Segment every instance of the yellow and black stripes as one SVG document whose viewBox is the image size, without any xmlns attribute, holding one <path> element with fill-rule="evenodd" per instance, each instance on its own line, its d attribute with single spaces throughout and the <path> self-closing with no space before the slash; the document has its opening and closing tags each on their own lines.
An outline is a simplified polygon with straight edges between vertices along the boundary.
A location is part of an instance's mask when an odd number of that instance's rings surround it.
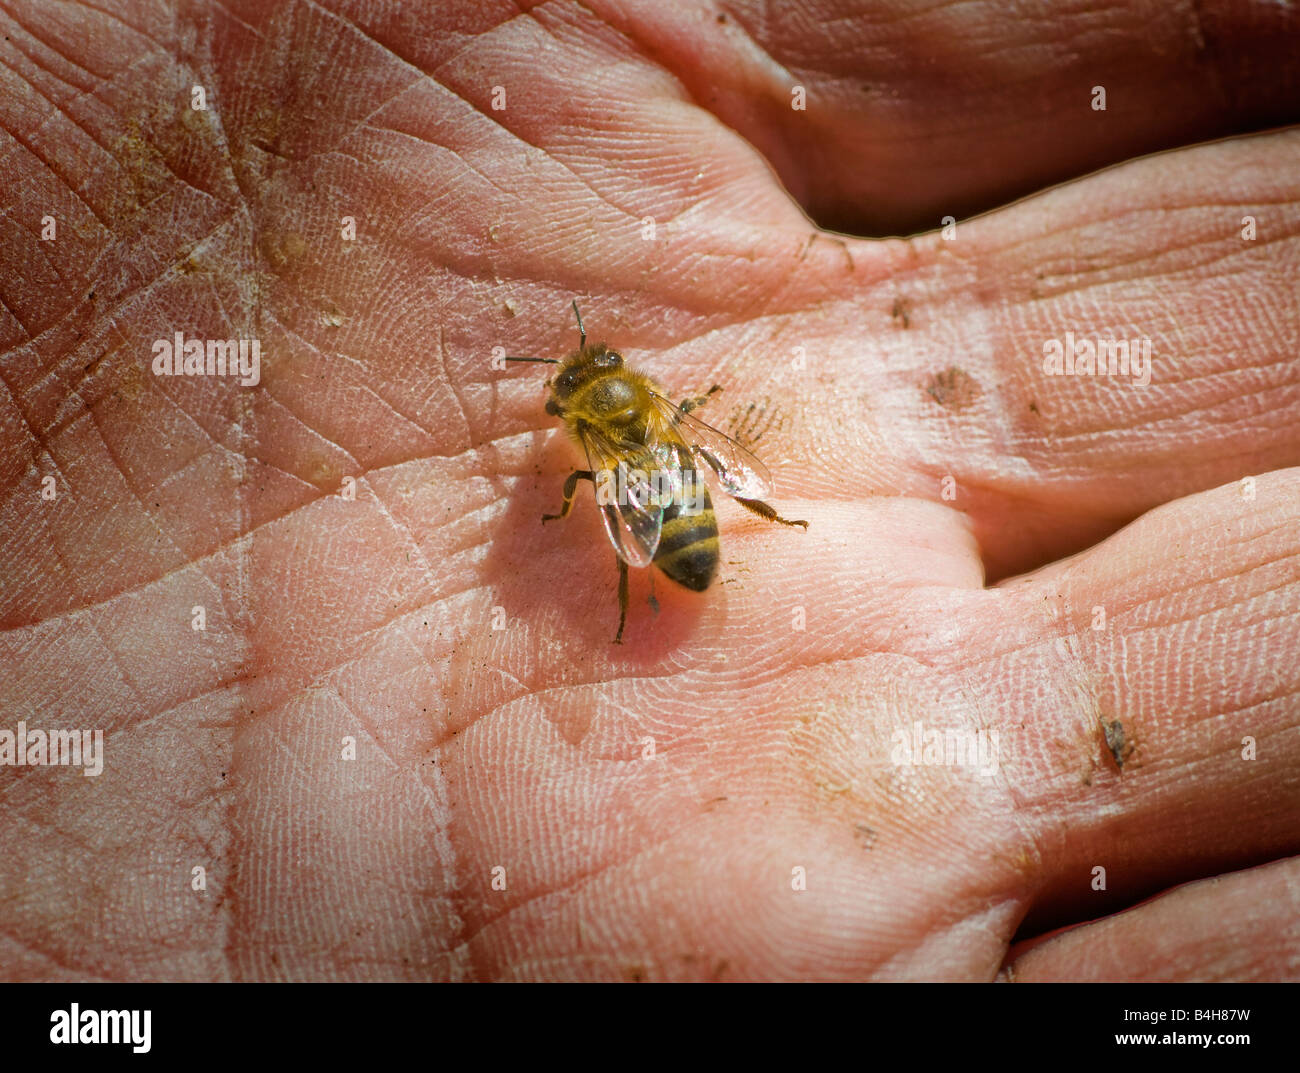
<svg viewBox="0 0 1300 1073">
<path fill-rule="evenodd" d="M 693 468 L 682 468 L 682 497 L 665 507 L 660 539 L 653 563 L 672 580 L 694 591 L 703 591 L 709 587 L 717 571 L 720 557 L 720 545 L 716 518 L 709 493 L 698 471 Z M 690 512 L 684 511 L 683 504 L 691 504 L 698 508 Z"/>
</svg>

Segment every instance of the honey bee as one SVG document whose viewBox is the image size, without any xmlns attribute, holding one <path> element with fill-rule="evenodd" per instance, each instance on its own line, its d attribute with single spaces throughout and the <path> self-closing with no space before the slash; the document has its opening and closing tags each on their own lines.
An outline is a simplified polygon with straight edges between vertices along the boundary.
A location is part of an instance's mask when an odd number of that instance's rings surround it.
<svg viewBox="0 0 1300 1073">
<path fill-rule="evenodd" d="M 562 421 L 567 432 L 583 451 L 589 468 L 572 472 L 564 483 L 560 513 L 543 515 L 543 522 L 565 518 L 572 509 L 578 481 L 592 481 L 605 529 L 618 559 L 620 620 L 614 643 L 621 644 L 628 610 L 628 568 L 653 564 L 674 582 L 694 591 L 706 591 L 717 573 L 720 555 L 719 534 L 709 492 L 701 476 L 701 463 L 713 471 L 726 494 L 763 519 L 807 530 L 808 521 L 783 519 L 763 498 L 771 494 L 773 480 L 764 464 L 734 439 L 696 418 L 692 413 L 721 388 L 715 385 L 704 395 L 673 404 L 650 377 L 626 367 L 623 357 L 604 343 L 589 344 L 575 300 L 573 307 L 580 334 L 579 347 L 564 360 L 508 356 L 507 360 L 560 364 L 561 370 L 545 383 L 551 391 L 544 410 Z"/>
</svg>

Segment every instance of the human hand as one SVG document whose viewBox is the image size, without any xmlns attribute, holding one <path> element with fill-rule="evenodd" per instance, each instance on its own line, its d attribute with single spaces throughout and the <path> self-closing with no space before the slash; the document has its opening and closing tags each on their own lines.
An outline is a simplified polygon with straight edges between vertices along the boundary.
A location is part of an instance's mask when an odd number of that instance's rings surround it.
<svg viewBox="0 0 1300 1073">
<path fill-rule="evenodd" d="M 1295 119 L 1297 16 L 1229 5 L 1196 25 L 1118 7 L 1056 23 L 994 23 L 970 7 L 865 17 L 828 2 L 766 27 L 748 8 L 552 3 L 509 18 L 463 4 L 427 17 L 246 2 L 121 19 L 84 8 L 8 29 L 6 328 L 5 710 L 34 724 L 106 728 L 105 774 L 88 780 L 54 768 L 0 769 L 10 977 L 704 979 L 1276 978 L 1294 974 L 1300 753 L 1296 648 L 1300 439 L 1294 427 L 1300 137 L 1282 130 L 1136 160 L 972 220 L 968 214 L 1141 152 Z M 574 345 L 573 296 L 588 326 L 679 398 L 724 385 L 702 417 L 749 437 L 778 482 L 772 504 L 810 530 L 769 527 L 718 496 L 724 569 L 710 592 L 694 595 L 634 573 L 626 645 L 614 647 L 616 569 L 588 491 L 565 521 L 541 527 L 577 457 L 546 416 L 538 368 L 493 368 L 493 349 L 560 357 Z M 260 383 L 153 375 L 151 345 L 176 334 L 262 341 Z M 1150 339 L 1150 378 L 1045 374 L 1045 344 L 1073 339 Z M 981 763 L 910 764 L 902 743 L 952 731 L 991 749 Z M 1106 915 L 1188 880 L 1223 875 L 1020 951 L 1012 938 Z M 927 230 L 913 240 L 858 240 L 816 230 L 759 155 L 822 221 L 875 235 Z M 35 236 L 43 215 L 60 221 L 53 242 Z"/>
</svg>

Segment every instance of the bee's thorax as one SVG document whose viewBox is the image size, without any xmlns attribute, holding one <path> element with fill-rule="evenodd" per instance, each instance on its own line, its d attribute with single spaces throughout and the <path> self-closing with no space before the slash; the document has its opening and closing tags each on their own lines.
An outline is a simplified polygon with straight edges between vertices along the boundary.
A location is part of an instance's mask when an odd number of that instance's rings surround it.
<svg viewBox="0 0 1300 1073">
<path fill-rule="evenodd" d="M 622 376 L 609 375 L 592 382 L 583 400 L 585 408 L 595 420 L 602 420 L 621 427 L 633 422 L 640 412 L 644 411 L 647 400 L 643 400 L 637 386 Z"/>
</svg>

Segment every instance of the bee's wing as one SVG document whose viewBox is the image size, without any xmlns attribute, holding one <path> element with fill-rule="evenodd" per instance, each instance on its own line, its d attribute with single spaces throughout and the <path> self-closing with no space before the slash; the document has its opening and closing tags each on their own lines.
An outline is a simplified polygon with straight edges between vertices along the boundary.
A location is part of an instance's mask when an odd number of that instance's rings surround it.
<svg viewBox="0 0 1300 1073">
<path fill-rule="evenodd" d="M 592 426 L 584 423 L 579 426 L 579 432 L 595 482 L 597 500 L 608 537 L 620 559 L 635 567 L 645 567 L 652 562 L 659 543 L 662 527 L 663 505 L 650 482 L 652 461 L 647 453 L 644 466 L 634 455 L 629 465 L 627 449 L 614 444 Z"/>
<path fill-rule="evenodd" d="M 652 392 L 654 404 L 664 424 L 671 427 L 671 434 L 689 449 L 695 457 L 706 463 L 716 474 L 724 491 L 733 497 L 748 499 L 765 499 L 772 494 L 772 477 L 763 463 L 734 439 L 683 410 L 661 395 Z"/>
</svg>

